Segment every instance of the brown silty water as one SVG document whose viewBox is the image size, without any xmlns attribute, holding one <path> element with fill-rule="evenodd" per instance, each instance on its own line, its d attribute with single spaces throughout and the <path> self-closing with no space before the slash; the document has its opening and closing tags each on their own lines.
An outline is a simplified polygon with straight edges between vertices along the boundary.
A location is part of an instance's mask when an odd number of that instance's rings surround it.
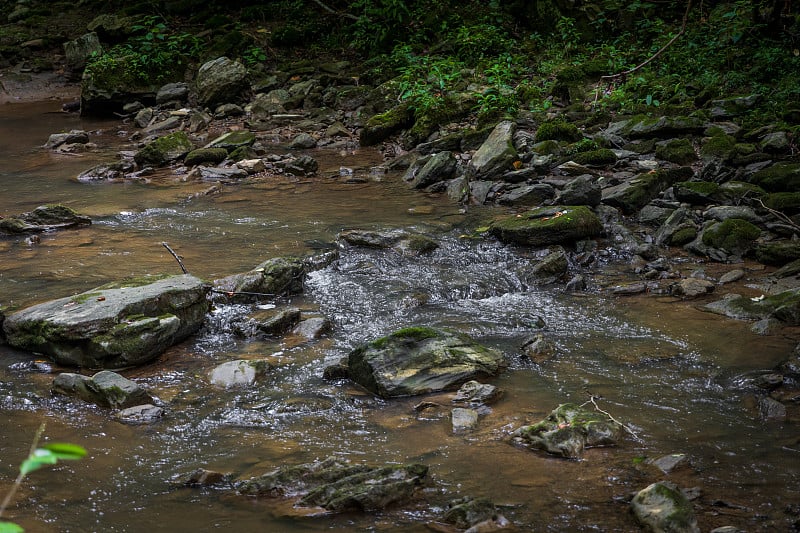
<svg viewBox="0 0 800 533">
<path fill-rule="evenodd" d="M 408 190 L 397 175 L 371 172 L 382 160 L 374 150 L 309 152 L 321 163 L 317 178 L 264 177 L 222 186 L 219 194 L 202 194 L 211 185 L 163 171 L 144 182 L 79 184 L 74 176 L 97 163 L 114 159 L 129 130 L 116 122 L 90 122 L 57 112 L 58 102 L 5 105 L 0 110 L 0 143 L 5 153 L 0 172 L 0 216 L 20 213 L 45 203 L 62 203 L 94 218 L 90 227 L 43 235 L 39 244 L 28 245 L 22 237 L 0 237 L 0 304 L 20 307 L 81 292 L 121 277 L 178 272 L 178 265 L 160 243 L 169 242 L 192 273 L 207 280 L 250 269 L 267 258 L 326 250 L 344 228 L 410 228 L 434 235 L 442 245 L 432 256 L 420 258 L 383 251 L 343 248 L 336 264 L 310 276 L 305 293 L 290 304 L 331 318 L 335 329 L 326 339 L 310 343 L 295 338 L 242 340 L 229 333 L 229 320 L 249 311 L 239 306 L 217 306 L 201 332 L 148 365 L 123 372 L 167 404 L 165 419 L 150 426 L 127 426 L 115 421 L 108 410 L 50 395 L 53 375 L 29 363 L 38 357 L 0 345 L 0 487 L 9 487 L 40 423 L 47 422 L 46 439 L 78 443 L 90 450 L 88 459 L 33 473 L 24 483 L 7 515 L 30 531 L 191 531 L 224 530 L 313 531 L 321 530 L 422 531 L 441 518 L 444 503 L 460 496 L 489 497 L 523 531 L 639 531 L 627 505 L 630 494 L 664 478 L 701 491 L 695 506 L 702 531 L 729 524 L 748 531 L 787 530 L 797 521 L 800 468 L 796 407 L 789 406 L 790 422 L 761 422 L 746 377 L 784 361 L 798 340 L 794 331 L 756 337 L 745 324 L 700 312 L 688 303 L 662 299 L 610 299 L 597 292 L 570 296 L 556 289 L 526 285 L 518 275 L 530 261 L 529 251 L 461 238 L 458 224 L 473 215 L 439 197 Z M 476 431 L 454 434 L 449 419 L 451 394 L 382 401 L 347 383 L 322 380 L 322 369 L 360 343 L 413 323 L 456 328 L 507 354 L 509 369 L 492 383 L 504 390 L 503 398 L 481 417 Z M 245 478 L 287 464 L 306 462 L 332 455 L 373 464 L 417 461 L 429 465 L 432 481 L 408 507 L 375 513 L 328 516 L 293 507 L 291 501 L 245 498 L 223 488 L 175 488 L 170 479 L 201 467 Z M 589 450 L 581 461 L 567 461 L 517 448 L 507 442 L 516 427 L 540 420 L 561 402 L 585 403 L 590 397 L 632 431 L 619 447 Z M 268 358 L 274 369 L 252 389 L 220 389 L 209 385 L 208 372 L 218 363 L 241 358 Z M 91 131 L 98 150 L 74 155 L 57 155 L 40 148 L 50 133 L 78 128 Z M 538 365 L 519 356 L 519 347 L 541 317 L 558 349 L 555 358 Z M 688 464 L 667 475 L 646 462 L 674 452 L 688 455 Z M 358 184 L 340 178 L 339 167 L 353 168 Z M 444 406 L 418 412 L 413 407 L 423 399 Z"/>
</svg>

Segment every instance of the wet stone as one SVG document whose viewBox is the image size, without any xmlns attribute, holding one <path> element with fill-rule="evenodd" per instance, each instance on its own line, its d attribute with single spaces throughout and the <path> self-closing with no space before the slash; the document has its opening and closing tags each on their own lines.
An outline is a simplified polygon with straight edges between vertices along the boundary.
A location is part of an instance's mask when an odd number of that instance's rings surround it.
<svg viewBox="0 0 800 533">
<path fill-rule="evenodd" d="M 481 383 L 477 381 L 473 380 L 465 383 L 459 388 L 452 400 L 453 403 L 463 403 L 474 406 L 486 405 L 493 402 L 499 398 L 501 391 L 495 385 Z"/>
<path fill-rule="evenodd" d="M 176 485 L 191 487 L 205 487 L 219 484 L 226 480 L 227 476 L 223 473 L 203 468 L 198 468 L 197 470 L 177 477 L 171 482 Z"/>
<path fill-rule="evenodd" d="M 639 522 L 651 531 L 658 532 L 691 533 L 700 533 L 691 503 L 683 492 L 673 484 L 668 482 L 659 482 L 651 485 L 637 493 L 631 503 L 634 514 Z"/>
<path fill-rule="evenodd" d="M 472 409 L 464 408 L 454 408 L 451 412 L 451 420 L 453 432 L 460 432 L 477 428 L 479 415 L 478 412 Z"/>
<path fill-rule="evenodd" d="M 679 453 L 662 456 L 649 462 L 665 473 L 669 473 L 680 467 L 688 464 L 688 459 L 687 454 Z"/>
<path fill-rule="evenodd" d="M 163 416 L 164 410 L 160 407 L 148 403 L 143 405 L 135 406 L 118 411 L 115 416 L 120 422 L 133 425 L 144 424 L 151 424 L 157 421 Z"/>
<path fill-rule="evenodd" d="M 490 520 L 497 514 L 497 509 L 493 502 L 485 498 L 475 498 L 465 497 L 449 502 L 447 508 L 443 516 L 443 521 L 460 529 L 467 529 L 476 525 L 476 524 Z"/>
<path fill-rule="evenodd" d="M 266 373 L 269 368 L 269 364 L 265 361 L 236 360 L 224 363 L 214 368 L 211 372 L 209 378 L 211 383 L 217 386 L 227 388 L 249 386 L 254 384 L 258 377 Z"/>
</svg>

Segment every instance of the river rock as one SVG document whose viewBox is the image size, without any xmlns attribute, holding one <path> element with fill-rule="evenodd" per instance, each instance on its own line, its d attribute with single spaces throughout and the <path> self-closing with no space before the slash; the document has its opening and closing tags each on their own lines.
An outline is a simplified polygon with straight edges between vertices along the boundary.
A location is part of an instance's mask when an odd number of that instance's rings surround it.
<svg viewBox="0 0 800 533">
<path fill-rule="evenodd" d="M 301 314 L 300 309 L 292 307 L 287 309 L 262 311 L 251 315 L 247 322 L 236 327 L 236 332 L 243 336 L 249 337 L 261 334 L 273 336 L 279 336 L 284 334 L 297 325 L 300 320 Z"/>
<path fill-rule="evenodd" d="M 300 133 L 291 140 L 290 147 L 294 149 L 308 149 L 316 147 L 317 141 L 314 137 L 307 133 Z"/>
<path fill-rule="evenodd" d="M 164 416 L 164 409 L 160 407 L 150 404 L 143 404 L 120 410 L 115 414 L 115 418 L 120 422 L 131 425 L 137 425 L 152 424 Z"/>
<path fill-rule="evenodd" d="M 663 191 L 678 181 L 689 179 L 693 174 L 692 167 L 680 167 L 672 169 L 663 169 L 642 173 L 618 185 L 603 189 L 602 202 L 617 208 L 627 215 L 632 215 L 646 205 Z"/>
<path fill-rule="evenodd" d="M 139 166 L 151 165 L 158 166 L 166 164 L 183 157 L 195 148 L 184 131 L 177 131 L 154 140 L 147 144 L 133 156 L 135 161 Z"/>
<path fill-rule="evenodd" d="M 479 415 L 476 410 L 468 408 L 454 408 L 451 412 L 451 423 L 453 432 L 461 432 L 477 428 Z"/>
<path fill-rule="evenodd" d="M 744 320 L 760 320 L 773 317 L 787 325 L 800 325 L 800 288 L 796 288 L 773 295 L 749 298 L 736 294 L 728 294 L 722 299 L 703 306 L 704 310 L 732 318 Z"/>
<path fill-rule="evenodd" d="M 536 208 L 517 215 L 499 220 L 491 224 L 489 231 L 503 242 L 521 244 L 532 246 L 543 246 L 554 244 L 567 243 L 599 236 L 603 228 L 599 218 L 587 206 L 553 206 Z"/>
<path fill-rule="evenodd" d="M 207 297 L 209 287 L 202 281 L 188 274 L 170 277 L 156 281 L 143 280 L 102 287 L 80 294 L 36 305 L 8 316 L 3 325 L 9 344 L 18 348 L 47 355 L 60 364 L 92 368 L 101 367 L 115 368 L 141 364 L 151 360 L 171 346 L 184 339 L 199 329 L 209 308 Z"/>
<path fill-rule="evenodd" d="M 602 199 L 602 190 L 599 184 L 591 174 L 584 174 L 578 176 L 569 182 L 558 195 L 555 200 L 556 203 L 564 205 L 586 205 L 592 207 L 599 205 Z"/>
<path fill-rule="evenodd" d="M 90 377 L 72 373 L 64 373 L 57 375 L 53 382 L 52 389 L 54 393 L 77 397 L 85 401 L 117 409 L 153 403 L 154 399 L 140 386 L 134 382 L 114 372 L 105 370 L 97 373 Z"/>
<path fill-rule="evenodd" d="M 552 284 L 567 275 L 569 265 L 565 250 L 560 246 L 556 246 L 540 261 L 533 266 L 530 270 L 530 275 L 537 283 L 544 284 Z"/>
<path fill-rule="evenodd" d="M 467 529 L 484 522 L 491 520 L 497 516 L 498 512 L 496 506 L 489 500 L 485 498 L 475 498 L 465 497 L 448 502 L 447 509 L 443 516 L 443 521 L 454 526 L 459 529 Z M 481 531 L 494 531 L 494 529 L 482 529 Z"/>
<path fill-rule="evenodd" d="M 471 380 L 463 384 L 458 390 L 452 400 L 453 403 L 461 403 L 476 407 L 486 405 L 495 401 L 500 397 L 501 391 L 495 385 L 481 383 L 475 380 Z"/>
<path fill-rule="evenodd" d="M 405 255 L 420 255 L 432 252 L 438 248 L 438 243 L 425 235 L 399 230 L 375 231 L 354 229 L 340 232 L 337 238 L 354 246 L 362 246 L 380 249 L 392 249 Z"/>
<path fill-rule="evenodd" d="M 265 361 L 237 360 L 224 363 L 214 368 L 209 375 L 210 382 L 214 385 L 225 388 L 248 386 L 253 385 L 259 376 L 266 374 L 269 369 L 269 364 Z"/>
<path fill-rule="evenodd" d="M 296 505 L 308 507 L 321 507 L 331 512 L 380 510 L 390 506 L 408 502 L 426 478 L 428 467 L 420 464 L 373 467 L 366 465 L 355 465 L 337 458 L 330 457 L 322 461 L 291 466 L 283 466 L 272 472 L 237 483 L 237 489 L 242 494 L 253 496 L 286 497 L 301 497 Z"/>
<path fill-rule="evenodd" d="M 497 196 L 496 203 L 503 205 L 526 206 L 538 206 L 555 197 L 555 189 L 551 185 L 544 183 L 536 183 L 529 185 L 520 185 L 509 188 Z M 492 184 L 492 182 L 484 182 L 482 183 Z"/>
<path fill-rule="evenodd" d="M 486 180 L 493 180 L 512 168 L 512 164 L 519 158 L 513 143 L 513 137 L 516 130 L 516 123 L 509 121 L 503 121 L 497 125 L 486 140 L 475 153 L 470 161 L 470 165 L 474 171 L 475 179 Z"/>
<path fill-rule="evenodd" d="M 416 160 L 407 171 L 403 178 L 406 181 L 415 189 L 424 189 L 436 183 L 453 178 L 456 168 L 456 160 L 453 154 L 447 151 L 443 151 L 430 156 L 424 156 Z"/>
<path fill-rule="evenodd" d="M 223 148 L 198 148 L 188 153 L 184 159 L 184 164 L 187 166 L 193 166 L 207 163 L 218 164 L 225 160 L 228 156 L 228 151 Z"/>
<path fill-rule="evenodd" d="M 102 48 L 97 33 L 91 32 L 81 36 L 74 40 L 68 41 L 63 44 L 68 77 L 74 81 L 78 80 L 86 65 L 88 59 L 94 54 L 102 54 Z"/>
<path fill-rule="evenodd" d="M 77 213 L 70 208 L 62 205 L 55 204 L 37 207 L 33 211 L 0 219 L 0 234 L 17 234 L 36 233 L 91 224 L 91 219 Z"/>
<path fill-rule="evenodd" d="M 228 103 L 237 103 L 245 100 L 246 93 L 250 90 L 249 76 L 246 67 L 237 61 L 233 61 L 226 57 L 221 57 L 205 63 L 199 68 L 196 80 L 196 89 L 198 102 L 202 105 L 212 109 L 221 104 Z"/>
<path fill-rule="evenodd" d="M 226 133 L 216 138 L 207 144 L 204 148 L 221 148 L 226 149 L 229 153 L 241 147 L 252 146 L 255 142 L 256 138 L 254 133 L 246 130 L 235 130 Z"/>
<path fill-rule="evenodd" d="M 217 167 L 199 166 L 192 170 L 192 171 L 189 175 L 193 177 L 198 177 L 204 181 L 209 181 L 232 182 L 246 178 L 249 175 L 247 171 L 237 166 L 229 167 Z"/>
<path fill-rule="evenodd" d="M 399 105 L 385 112 L 371 116 L 359 133 L 359 142 L 361 146 L 372 146 L 378 144 L 392 135 L 414 124 L 414 114 L 406 102 Z"/>
<path fill-rule="evenodd" d="M 673 295 L 685 298 L 695 298 L 706 295 L 714 291 L 715 287 L 715 284 L 709 280 L 693 278 L 686 278 L 679 281 L 671 287 L 672 293 Z"/>
<path fill-rule="evenodd" d="M 539 423 L 519 428 L 510 435 L 513 443 L 532 449 L 544 450 L 548 453 L 569 458 L 577 458 L 581 456 L 585 448 L 599 446 L 614 446 L 621 439 L 623 427 L 608 417 L 596 411 L 590 411 L 573 404 L 562 404 L 557 408 L 546 418 Z"/>
<path fill-rule="evenodd" d="M 464 334 L 447 332 L 425 327 L 408 327 L 363 345 L 350 352 L 347 361 L 349 378 L 373 393 L 385 398 L 423 394 L 451 389 L 471 379 L 497 375 L 505 366 L 502 353 L 482 346 Z"/>
<path fill-rule="evenodd" d="M 54 149 L 65 144 L 86 144 L 90 141 L 88 134 L 82 130 L 71 130 L 69 133 L 63 133 L 51 134 L 44 146 L 45 148 Z"/>
<path fill-rule="evenodd" d="M 657 482 L 638 492 L 631 502 L 633 512 L 639 522 L 646 528 L 654 533 L 700 533 L 692 505 L 681 489 L 669 482 Z"/>
<path fill-rule="evenodd" d="M 179 82 L 175 83 L 169 83 L 160 87 L 156 95 L 156 103 L 160 105 L 166 104 L 172 102 L 184 103 L 188 98 L 189 94 L 189 87 L 187 83 Z"/>
<path fill-rule="evenodd" d="M 299 322 L 292 330 L 292 334 L 311 340 L 318 339 L 332 330 L 332 324 L 330 320 L 324 317 L 310 317 Z"/>
<path fill-rule="evenodd" d="M 523 344 L 520 349 L 523 354 L 536 363 L 541 363 L 553 358 L 557 352 L 557 346 L 550 340 L 545 338 L 543 334 L 539 333 L 528 338 Z"/>
<path fill-rule="evenodd" d="M 307 269 L 305 264 L 301 259 L 293 257 L 280 257 L 267 260 L 248 272 L 237 274 L 213 281 L 214 301 L 224 301 L 232 303 L 248 303 L 284 295 L 296 294 L 302 292 Z"/>
</svg>

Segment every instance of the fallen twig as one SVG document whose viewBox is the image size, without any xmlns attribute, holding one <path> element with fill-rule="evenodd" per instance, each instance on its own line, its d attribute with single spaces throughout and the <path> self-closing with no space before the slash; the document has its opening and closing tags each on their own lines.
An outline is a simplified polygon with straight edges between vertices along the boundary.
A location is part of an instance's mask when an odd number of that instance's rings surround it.
<svg viewBox="0 0 800 533">
<path fill-rule="evenodd" d="M 178 263 L 184 274 L 188 274 L 188 272 L 183 263 L 181 259 L 171 247 L 165 242 L 160 243 L 167 249 L 176 260 Z"/>
<path fill-rule="evenodd" d="M 764 203 L 760 198 L 754 198 L 761 206 L 762 208 L 766 210 L 777 218 L 791 227 L 800 233 L 800 226 L 796 223 L 789 217 L 783 213 L 767 206 Z"/>
<path fill-rule="evenodd" d="M 631 434 L 634 439 L 638 442 L 643 442 L 643 439 L 640 438 L 637 433 L 630 428 L 630 427 L 616 419 L 609 413 L 598 406 L 595 400 L 596 398 L 595 396 L 590 394 L 590 400 L 581 405 L 581 408 L 589 403 L 591 403 L 597 411 L 605 415 L 614 422 L 618 424 Z"/>
</svg>

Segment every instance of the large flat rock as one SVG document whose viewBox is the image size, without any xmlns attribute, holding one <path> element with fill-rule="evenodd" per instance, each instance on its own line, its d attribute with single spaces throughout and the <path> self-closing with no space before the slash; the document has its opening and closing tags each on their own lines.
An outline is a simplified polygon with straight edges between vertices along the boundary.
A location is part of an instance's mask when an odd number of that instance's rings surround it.
<svg viewBox="0 0 800 533">
<path fill-rule="evenodd" d="M 14 347 L 47 355 L 60 364 L 94 368 L 115 368 L 145 363 L 198 330 L 209 308 L 208 294 L 209 286 L 199 279 L 188 274 L 161 279 L 153 282 L 147 280 L 106 286 L 74 296 L 58 299 L 33 306 L 8 316 L 3 324 L 8 343 Z"/>
</svg>

